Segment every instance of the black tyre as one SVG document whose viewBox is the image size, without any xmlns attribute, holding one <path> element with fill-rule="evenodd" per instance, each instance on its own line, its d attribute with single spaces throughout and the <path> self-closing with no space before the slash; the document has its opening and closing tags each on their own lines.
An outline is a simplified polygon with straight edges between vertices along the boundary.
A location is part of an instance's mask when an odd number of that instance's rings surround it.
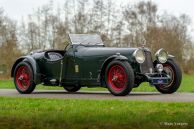
<svg viewBox="0 0 194 129">
<path fill-rule="evenodd" d="M 82 88 L 79 86 L 67 86 L 69 87 L 64 87 L 65 90 L 69 92 L 76 92 L 80 90 Z"/>
<path fill-rule="evenodd" d="M 14 74 L 14 80 L 15 86 L 18 92 L 22 94 L 28 94 L 32 92 L 33 92 L 34 88 L 35 90 L 36 85 L 34 84 L 33 77 L 33 71 L 30 65 L 26 62 L 22 62 L 18 64 L 15 69 Z"/>
<path fill-rule="evenodd" d="M 113 60 L 107 67 L 105 73 L 105 79 L 108 90 L 114 95 L 117 96 L 123 96 L 128 95 L 131 91 L 134 85 L 134 73 L 132 68 L 128 62 L 126 61 L 121 61 Z"/>
<path fill-rule="evenodd" d="M 171 78 L 171 80 L 169 84 L 167 85 L 156 85 L 156 89 L 160 92 L 164 94 L 169 94 L 173 93 L 177 91 L 181 84 L 182 78 L 182 74 L 181 70 L 177 64 L 172 60 L 168 60 L 163 66 L 164 66 L 164 72 L 168 74 Z"/>
</svg>

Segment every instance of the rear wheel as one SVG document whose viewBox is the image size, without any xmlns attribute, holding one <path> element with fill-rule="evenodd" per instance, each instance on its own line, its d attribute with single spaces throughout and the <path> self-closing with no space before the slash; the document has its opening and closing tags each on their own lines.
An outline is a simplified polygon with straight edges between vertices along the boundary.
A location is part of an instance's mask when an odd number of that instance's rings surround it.
<svg viewBox="0 0 194 129">
<path fill-rule="evenodd" d="M 18 64 L 15 69 L 14 74 L 14 80 L 15 86 L 18 92 L 22 94 L 28 94 L 32 92 L 35 88 L 36 85 L 34 84 L 33 79 L 33 71 L 31 67 L 28 63 L 24 62 L 22 62 Z"/>
<path fill-rule="evenodd" d="M 181 84 L 182 78 L 182 74 L 181 70 L 177 64 L 173 61 L 172 60 L 168 60 L 163 66 L 164 66 L 164 72 L 170 76 L 171 78 L 171 80 L 169 84 L 167 85 L 156 85 L 156 89 L 160 92 L 164 94 L 169 94 L 173 93 L 177 91 Z"/>
<path fill-rule="evenodd" d="M 69 92 L 76 92 L 80 90 L 82 88 L 79 86 L 67 86 L 69 87 L 64 87 L 65 90 Z"/>
<path fill-rule="evenodd" d="M 134 85 L 134 74 L 133 70 L 130 65 L 127 61 L 120 61 L 114 60 L 107 66 L 105 74 L 105 79 L 107 87 L 112 94 L 116 96 L 123 96 L 128 95 L 131 91 Z"/>
</svg>

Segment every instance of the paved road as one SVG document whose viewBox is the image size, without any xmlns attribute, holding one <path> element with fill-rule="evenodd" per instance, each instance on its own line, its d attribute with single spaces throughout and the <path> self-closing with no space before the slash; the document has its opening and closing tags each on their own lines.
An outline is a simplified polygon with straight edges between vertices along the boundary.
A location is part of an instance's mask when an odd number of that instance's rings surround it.
<svg viewBox="0 0 194 129">
<path fill-rule="evenodd" d="M 91 91 L 82 91 L 75 93 L 68 93 L 62 90 L 35 90 L 32 94 L 24 95 L 19 94 L 16 90 L 12 89 L 0 89 L 0 96 L 18 97 L 31 98 L 51 98 L 70 99 L 86 99 L 105 100 L 111 100 L 109 99 L 116 100 L 132 100 L 149 101 L 153 101 L 172 102 L 194 102 L 194 93 L 178 93 L 167 95 L 162 94 L 154 92 L 133 92 L 127 96 L 123 97 L 116 97 L 105 91 L 101 92 L 102 91 L 97 92 Z"/>
</svg>

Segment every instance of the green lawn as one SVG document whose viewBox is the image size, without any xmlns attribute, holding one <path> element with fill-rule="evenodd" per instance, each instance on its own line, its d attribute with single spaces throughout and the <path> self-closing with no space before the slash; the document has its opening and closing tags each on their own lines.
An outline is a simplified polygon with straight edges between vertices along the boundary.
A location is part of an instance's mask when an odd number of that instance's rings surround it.
<svg viewBox="0 0 194 129">
<path fill-rule="evenodd" d="M 23 129 L 66 129 L 131 129 L 148 129 L 152 128 L 163 129 L 187 129 L 194 128 L 194 103 L 156 102 L 130 101 L 108 100 L 85 100 L 63 99 L 43 99 L 21 98 L 14 98 L 0 97 L 0 129 L 16 129 L 14 128 Z M 182 84 L 178 92 L 194 92 L 194 76 L 188 75 L 184 75 Z M 11 89 L 15 88 L 12 80 L 5 80 L 0 82 L 0 88 L 3 89 L 7 88 Z M 156 91 L 154 87 L 149 87 L 147 83 L 143 83 L 140 87 L 133 90 L 134 91 Z M 40 85 L 36 89 L 55 89 L 53 90 L 59 89 L 64 90 L 60 87 L 47 87 Z M 82 90 L 105 90 L 107 89 L 101 88 L 82 88 Z"/>
<path fill-rule="evenodd" d="M 178 91 L 181 92 L 194 92 L 194 75 L 184 75 L 183 78 L 181 86 Z M 156 92 L 156 89 L 154 87 L 150 87 L 148 83 L 143 83 L 140 87 L 132 89 L 134 90 L 132 91 L 139 92 L 139 91 L 146 92 Z M 12 80 L 0 80 L 0 89 L 11 89 L 15 88 Z M 54 90 L 63 90 L 63 88 L 59 87 L 48 87 L 40 85 L 39 85 L 35 88 L 37 89 Z M 94 91 L 107 90 L 104 88 L 82 88 L 82 90 L 90 90 L 88 91 L 92 90 Z"/>
<path fill-rule="evenodd" d="M 176 103 L 144 102 L 130 101 L 108 100 L 77 100 L 55 99 L 43 99 L 21 98 L 10 98 L 0 97 L 0 129 L 16 129 L 14 128 L 23 129 L 62 129 L 66 129 L 70 128 L 75 129 L 125 129 L 148 129 L 152 128 L 156 129 L 163 129 L 186 128 L 190 128 L 194 127 L 194 103 Z M 174 125 L 166 125 L 165 122 L 170 124 Z M 185 125 L 180 126 L 180 123 Z"/>
</svg>

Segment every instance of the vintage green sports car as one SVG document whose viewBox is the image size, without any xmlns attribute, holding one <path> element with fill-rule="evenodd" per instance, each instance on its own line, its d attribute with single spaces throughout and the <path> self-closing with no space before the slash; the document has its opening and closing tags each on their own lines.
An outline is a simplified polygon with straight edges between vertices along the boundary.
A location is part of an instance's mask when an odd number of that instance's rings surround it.
<svg viewBox="0 0 194 129">
<path fill-rule="evenodd" d="M 168 94 L 176 92 L 179 87 L 181 83 L 182 77 L 182 73 L 178 65 L 173 61 L 173 56 L 168 54 L 163 48 L 157 51 L 153 59 L 152 54 L 149 49 L 143 47 L 141 48 L 119 48 L 105 47 L 99 35 L 93 34 L 70 34 L 69 37 L 70 40 L 69 45 L 66 46 L 64 50 L 52 50 L 31 52 L 29 55 L 21 57 L 17 59 L 12 68 L 11 75 L 14 79 L 15 86 L 19 93 L 26 94 L 31 93 L 35 89 L 36 85 L 41 84 L 48 86 L 60 86 L 69 92 L 74 92 L 78 91 L 82 87 L 94 87 L 98 86 L 107 88 L 113 95 L 118 96 L 124 96 L 129 94 L 132 89 L 139 86 L 143 82 L 149 82 L 151 86 L 154 86 L 160 93 Z"/>
</svg>

